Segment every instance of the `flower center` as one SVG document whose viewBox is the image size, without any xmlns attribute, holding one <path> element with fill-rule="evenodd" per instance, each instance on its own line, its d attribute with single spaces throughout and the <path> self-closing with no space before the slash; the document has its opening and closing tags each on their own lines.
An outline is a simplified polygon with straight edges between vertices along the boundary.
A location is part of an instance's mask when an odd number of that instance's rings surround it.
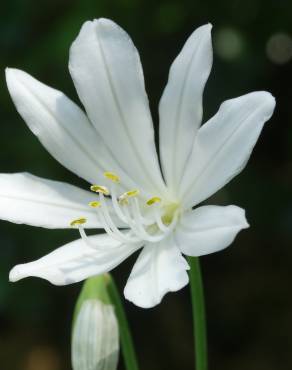
<svg viewBox="0 0 292 370">
<path fill-rule="evenodd" d="M 178 203 L 172 202 L 173 203 L 165 202 L 159 196 L 154 196 L 145 202 L 140 197 L 140 191 L 137 189 L 132 189 L 119 195 L 117 194 L 120 181 L 119 176 L 111 172 L 105 172 L 104 175 L 110 187 L 102 185 L 91 185 L 90 190 L 98 194 L 98 199 L 89 203 L 89 206 L 95 208 L 97 219 L 107 233 L 113 238 L 123 243 L 134 243 L 143 241 L 148 242 L 159 242 L 170 234 L 176 226 L 180 212 L 180 207 Z M 82 239 L 89 245 L 96 248 L 92 243 L 85 233 L 84 226 L 86 219 L 82 217 L 73 221 L 69 224 L 74 227 L 78 227 Z M 117 219 L 123 224 L 124 231 L 119 230 L 115 223 Z"/>
</svg>

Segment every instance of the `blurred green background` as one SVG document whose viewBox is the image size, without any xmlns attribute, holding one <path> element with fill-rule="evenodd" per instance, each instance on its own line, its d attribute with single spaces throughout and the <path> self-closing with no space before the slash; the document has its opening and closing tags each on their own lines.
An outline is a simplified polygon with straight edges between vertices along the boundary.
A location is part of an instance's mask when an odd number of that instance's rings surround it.
<svg viewBox="0 0 292 370">
<path fill-rule="evenodd" d="M 223 252 L 203 257 L 202 264 L 205 283 L 208 320 L 210 370 L 279 370 L 292 368 L 292 123 L 292 3 L 284 0 L 163 1 L 107 0 L 45 1 L 5 0 L 1 2 L 0 25 L 0 69 L 1 145 L 0 172 L 28 171 L 39 176 L 81 184 L 80 180 L 59 165 L 42 147 L 20 118 L 9 97 L 4 78 L 4 68 L 8 66 L 23 69 L 42 81 L 63 91 L 74 100 L 78 101 L 67 68 L 69 47 L 85 20 L 106 16 L 120 24 L 130 34 L 141 54 L 147 88 L 154 119 L 157 125 L 157 105 L 167 78 L 169 66 L 192 31 L 197 27 L 207 22 L 213 23 L 214 65 L 204 96 L 204 120 L 213 115 L 222 101 L 251 91 L 264 89 L 273 93 L 277 100 L 277 108 L 273 117 L 264 130 L 246 170 L 208 202 L 218 204 L 236 204 L 246 209 L 251 228 L 241 233 L 231 247 Z M 0 368 L 4 370 L 70 370 L 70 323 L 74 304 L 81 285 L 56 287 L 41 279 L 27 279 L 14 284 L 8 282 L 8 272 L 15 264 L 30 261 L 77 237 L 76 231 L 52 231 L 0 222 Z M 142 370 L 170 370 L 192 369 L 192 334 L 189 292 L 186 288 L 179 293 L 167 295 L 160 306 L 150 310 L 142 310 L 126 302 L 127 310 L 135 339 Z M 122 289 L 136 255 L 113 272 Z"/>
</svg>

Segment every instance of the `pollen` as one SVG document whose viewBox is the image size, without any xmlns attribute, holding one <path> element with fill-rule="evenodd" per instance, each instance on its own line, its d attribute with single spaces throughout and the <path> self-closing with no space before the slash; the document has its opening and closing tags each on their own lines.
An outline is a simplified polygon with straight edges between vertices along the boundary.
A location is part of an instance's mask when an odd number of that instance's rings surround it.
<svg viewBox="0 0 292 370">
<path fill-rule="evenodd" d="M 70 226 L 72 227 L 81 225 L 85 224 L 87 220 L 85 219 L 87 218 L 82 217 L 77 219 L 76 219 L 70 222 Z"/>
<path fill-rule="evenodd" d="M 97 201 L 92 201 L 88 203 L 89 206 L 95 208 L 97 208 L 101 206 L 101 202 Z"/>
<path fill-rule="evenodd" d="M 119 183 L 120 181 L 120 180 L 119 176 L 112 172 L 104 172 L 104 176 L 109 180 L 115 183 Z"/>
<path fill-rule="evenodd" d="M 161 202 L 161 198 L 157 196 L 155 196 L 153 197 L 148 200 L 147 200 L 146 204 L 149 206 L 153 205 L 154 204 Z"/>
<path fill-rule="evenodd" d="M 129 197 L 134 197 L 138 195 L 140 194 L 138 193 L 140 193 L 138 189 L 132 189 L 134 190 L 127 191 L 125 194 Z"/>
<path fill-rule="evenodd" d="M 128 200 L 129 198 L 137 196 L 140 193 L 138 189 L 135 189 L 128 191 L 124 193 L 120 196 L 119 196 L 118 200 L 120 204 L 124 205 L 128 204 Z"/>
<path fill-rule="evenodd" d="M 97 193 L 101 193 L 105 195 L 109 195 L 110 193 L 107 187 L 100 185 L 92 185 L 90 188 L 90 190 Z"/>
</svg>

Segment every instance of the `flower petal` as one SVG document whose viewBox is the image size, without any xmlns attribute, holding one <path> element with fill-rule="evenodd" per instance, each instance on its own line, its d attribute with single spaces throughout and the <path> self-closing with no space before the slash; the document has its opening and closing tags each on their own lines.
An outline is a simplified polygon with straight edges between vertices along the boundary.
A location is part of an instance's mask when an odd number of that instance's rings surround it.
<svg viewBox="0 0 292 370">
<path fill-rule="evenodd" d="M 173 238 L 168 238 L 157 244 L 151 242 L 145 246 L 139 256 L 133 268 L 124 290 L 125 297 L 136 305 L 143 308 L 150 308 L 160 303 L 165 294 L 171 291 L 176 291 L 182 289 L 188 282 L 188 275 L 186 271 L 189 267 L 186 261 L 175 244 Z"/>
<path fill-rule="evenodd" d="M 0 174 L 0 219 L 16 223 L 21 223 L 48 228 L 69 228 L 71 221 L 80 217 L 85 217 L 87 220 L 85 226 L 89 228 L 97 228 L 99 225 L 94 209 L 88 206 L 88 202 L 95 199 L 96 195 L 71 185 L 34 176 L 28 173 L 17 173 L 15 174 Z"/>
<path fill-rule="evenodd" d="M 212 253 L 223 249 L 231 244 L 240 230 L 249 227 L 245 217 L 245 211 L 239 207 L 231 205 L 232 206 L 203 206 L 184 214 L 176 231 L 175 239 L 182 253 L 192 256 L 199 256 Z"/>
<path fill-rule="evenodd" d="M 78 282 L 92 276 L 110 271 L 138 249 L 141 245 L 135 244 L 124 245 L 111 238 L 106 234 L 102 234 L 89 237 L 90 242 L 96 244 L 96 248 L 89 247 L 82 239 L 78 239 L 63 246 L 36 261 L 15 266 L 11 271 L 9 277 L 10 281 L 14 282 L 30 276 L 43 278 L 55 285 L 66 285 Z"/>
<path fill-rule="evenodd" d="M 93 144 L 93 140 L 95 133 L 84 113 L 71 101 L 62 93 L 41 83 L 26 73 L 22 71 L 14 69 L 6 69 L 6 76 L 8 88 L 11 96 L 18 111 L 29 127 L 51 154 L 65 166 L 78 175 L 90 182 L 95 182 L 96 178 L 95 174 L 99 166 L 91 151 Z"/>
<path fill-rule="evenodd" d="M 202 98 L 205 85 L 211 70 L 212 62 L 211 25 L 207 24 L 195 30 L 185 44 L 182 50 L 171 66 L 168 82 L 162 96 L 159 107 L 160 121 L 160 151 L 163 170 L 167 184 L 175 191 L 180 180 L 188 157 L 191 151 L 197 130 L 201 123 L 203 109 L 202 108 Z"/>
<path fill-rule="evenodd" d="M 138 53 L 127 33 L 113 22 L 106 19 L 98 19 L 84 24 L 77 38 L 71 46 L 69 68 L 79 96 L 91 121 L 102 138 L 113 154 L 116 161 L 131 178 L 135 180 L 139 187 L 150 194 L 159 193 L 165 190 L 159 167 L 154 141 L 154 134 L 151 116 L 145 90 L 143 73 Z"/>
<path fill-rule="evenodd" d="M 187 207 L 198 204 L 210 196 L 224 186 L 244 168 L 251 154 L 253 148 L 259 136 L 264 124 L 271 116 L 274 110 L 275 104 L 275 99 L 270 93 L 264 92 L 255 92 L 237 98 L 226 101 L 222 104 L 217 114 L 201 127 L 198 133 L 191 156 L 190 156 L 180 189 L 180 195 L 184 203 Z"/>
<path fill-rule="evenodd" d="M 29 127 L 53 157 L 70 170 L 91 183 L 100 183 L 104 182 L 103 172 L 108 170 L 117 171 L 123 178 L 123 182 L 133 187 L 133 182 L 129 182 L 128 178 L 116 164 L 111 154 L 81 109 L 61 92 L 43 84 L 28 74 L 19 70 L 6 68 L 6 74 L 7 84 L 11 96 L 18 111 Z"/>
</svg>

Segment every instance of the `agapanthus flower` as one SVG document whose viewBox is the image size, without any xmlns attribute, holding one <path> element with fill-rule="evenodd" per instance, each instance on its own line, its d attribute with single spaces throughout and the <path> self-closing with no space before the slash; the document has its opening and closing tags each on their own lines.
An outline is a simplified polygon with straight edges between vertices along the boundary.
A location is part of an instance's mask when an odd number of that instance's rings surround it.
<svg viewBox="0 0 292 370">
<path fill-rule="evenodd" d="M 62 165 L 90 183 L 91 192 L 65 183 L 48 180 L 25 173 L 0 175 L 0 218 L 10 221 L 48 228 L 62 228 L 73 227 L 79 230 L 81 238 L 65 245 L 36 261 L 14 267 L 10 274 L 10 280 L 15 281 L 30 276 L 43 278 L 57 285 L 70 284 L 111 270 L 136 251 L 142 248 L 126 284 L 124 294 L 126 298 L 142 308 L 156 306 L 167 292 L 181 290 L 188 282 L 188 264 L 183 255 L 200 256 L 221 250 L 231 244 L 239 231 L 248 227 L 244 210 L 234 205 L 225 206 L 199 205 L 220 189 L 244 168 L 264 124 L 271 116 L 276 102 L 269 92 L 259 91 L 225 101 L 214 116 L 201 126 L 202 116 L 202 95 L 212 64 L 211 24 L 207 24 L 194 31 L 171 66 L 168 80 L 159 105 L 159 145 L 161 170 L 155 145 L 154 132 L 139 55 L 127 33 L 109 19 L 99 19 L 85 23 L 70 50 L 69 70 L 86 114 L 62 93 L 41 83 L 23 71 L 7 68 L 6 76 L 9 91 L 18 111 L 29 127 L 45 147 Z M 104 229 L 105 233 L 92 236 L 86 235 L 86 228 Z"/>
</svg>

